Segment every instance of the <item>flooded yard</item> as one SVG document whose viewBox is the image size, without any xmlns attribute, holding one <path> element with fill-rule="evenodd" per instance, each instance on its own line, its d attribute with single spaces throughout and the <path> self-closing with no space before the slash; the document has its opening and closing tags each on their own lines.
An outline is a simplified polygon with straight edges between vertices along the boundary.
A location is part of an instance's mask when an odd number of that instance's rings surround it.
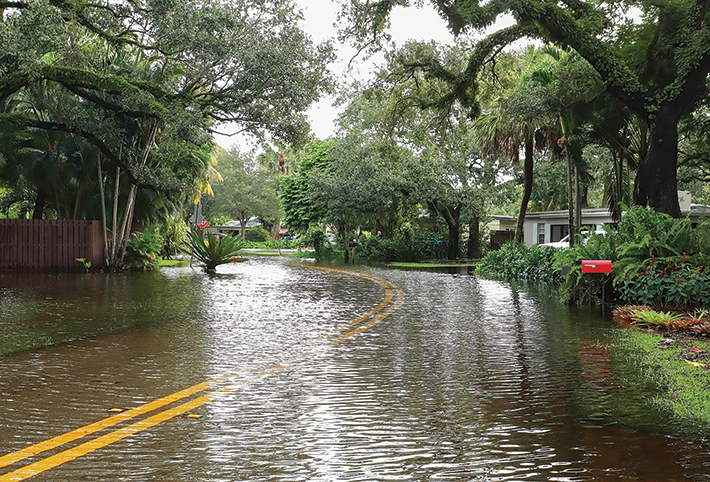
<svg viewBox="0 0 710 482">
<path fill-rule="evenodd" d="M 552 295 L 466 275 L 389 270 L 364 266 L 322 270 L 307 262 L 252 258 L 248 262 L 224 267 L 213 277 L 189 268 L 171 268 L 155 273 L 110 275 L 5 275 L 0 278 L 0 334 L 8 340 L 69 338 L 89 328 L 94 337 L 0 357 L 0 481 L 20 480 L 143 481 L 386 481 L 465 481 L 710 480 L 710 454 L 706 427 L 679 424 L 651 402 L 656 392 L 642 380 L 635 359 L 622 342 L 626 333 L 598 314 L 561 306 Z M 76 439 L 63 435 L 108 419 L 112 422 Z M 55 438 L 56 446 L 29 454 L 21 451 Z M 135 410 L 161 399 L 160 408 Z M 86 444 L 99 439 L 109 442 L 92 448 Z"/>
</svg>

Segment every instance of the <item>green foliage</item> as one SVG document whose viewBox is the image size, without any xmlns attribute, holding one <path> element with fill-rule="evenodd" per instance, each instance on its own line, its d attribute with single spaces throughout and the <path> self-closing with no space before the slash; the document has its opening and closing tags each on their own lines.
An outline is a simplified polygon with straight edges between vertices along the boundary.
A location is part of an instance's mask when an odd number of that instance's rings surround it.
<svg viewBox="0 0 710 482">
<path fill-rule="evenodd" d="M 271 239 L 270 233 L 267 230 L 260 226 L 256 226 L 246 231 L 246 242 L 263 242 L 267 241 Z"/>
<path fill-rule="evenodd" d="M 652 260 L 640 271 L 626 272 L 615 281 L 618 295 L 621 301 L 627 303 L 640 303 L 661 306 L 669 305 L 676 306 L 710 306 L 710 276 L 706 275 L 704 266 L 695 267 L 679 258 L 661 258 Z"/>
<path fill-rule="evenodd" d="M 559 269 L 554 266 L 554 258 L 557 251 L 553 248 L 537 245 L 529 247 L 519 243 L 516 247 L 512 241 L 503 245 L 500 250 L 491 252 L 481 260 L 477 267 L 477 274 L 501 277 L 507 279 L 523 280 L 555 284 L 563 283 Z"/>
<path fill-rule="evenodd" d="M 617 236 L 614 230 L 607 228 L 605 236 L 595 234 L 589 237 L 586 243 L 578 243 L 568 249 L 556 250 L 554 268 L 560 273 L 563 264 L 569 265 L 569 272 L 559 290 L 561 299 L 566 302 L 587 300 L 589 285 L 589 278 L 582 273 L 581 266 L 583 260 L 611 260 L 614 268 L 614 262 L 617 258 L 616 252 L 617 248 Z"/>
<path fill-rule="evenodd" d="M 618 258 L 627 258 L 646 259 L 652 256 L 661 257 L 678 256 L 684 253 L 693 253 L 693 235 L 690 220 L 686 218 L 682 219 L 675 219 L 646 207 L 637 206 L 627 212 L 618 223 L 618 239 L 619 249 Z"/>
<path fill-rule="evenodd" d="M 229 236 L 218 239 L 210 233 L 205 241 L 202 233 L 196 230 L 192 230 L 187 233 L 187 242 L 184 251 L 204 264 L 205 271 L 214 273 L 218 265 L 244 261 L 244 259 L 235 255 L 244 247 L 244 243 L 234 237 Z"/>
<path fill-rule="evenodd" d="M 359 244 L 357 251 L 357 257 L 364 259 L 392 262 L 411 262 L 442 259 L 446 257 L 447 247 L 446 241 L 442 241 L 440 235 L 427 230 L 414 230 L 407 222 L 398 232 L 394 239 L 383 238 L 364 232 L 356 238 Z"/>
<path fill-rule="evenodd" d="M 281 179 L 278 194 L 281 206 L 285 214 L 283 224 L 289 227 L 289 232 L 299 234 L 306 233 L 312 224 L 316 224 L 325 218 L 326 212 L 323 207 L 314 204 L 310 194 L 311 186 L 310 176 L 313 171 L 326 171 L 331 162 L 329 153 L 331 142 L 316 141 L 306 145 L 304 153 L 293 172 Z"/>
<path fill-rule="evenodd" d="M 126 247 L 126 254 L 124 259 L 125 267 L 131 270 L 151 270 L 158 268 L 159 254 L 163 246 L 163 241 L 162 237 L 158 231 L 159 227 L 156 225 L 151 225 L 142 233 L 138 232 L 134 232 Z"/>
<path fill-rule="evenodd" d="M 217 165 L 222 181 L 213 186 L 214 197 L 203 196 L 203 210 L 210 214 L 210 218 L 223 224 L 230 220 L 235 219 L 244 224 L 253 216 L 269 217 L 277 219 L 281 217 L 280 209 L 276 191 L 278 181 L 276 175 L 257 163 L 252 153 L 244 154 L 234 147 L 228 150 L 218 149 L 216 156 Z"/>
<path fill-rule="evenodd" d="M 246 243 L 245 248 L 256 249 L 297 249 L 303 246 L 300 240 L 281 240 L 275 241 L 270 239 L 262 242 L 251 241 Z"/>
<path fill-rule="evenodd" d="M 676 313 L 641 309 L 631 313 L 631 322 L 637 324 L 650 325 L 657 326 L 664 325 L 670 322 L 682 319 L 683 315 Z"/>
<path fill-rule="evenodd" d="M 685 306 L 701 305 L 706 306 L 710 301 L 710 295 L 702 266 L 710 265 L 710 261 L 704 253 L 710 248 L 710 223 L 703 221 L 693 230 L 688 218 L 675 219 L 645 207 L 637 206 L 627 212 L 622 218 L 616 230 L 606 227 L 606 236 L 592 235 L 586 244 L 581 243 L 557 253 L 555 259 L 555 268 L 560 269 L 562 264 L 570 265 L 570 271 L 560 290 L 561 299 L 568 302 L 574 299 L 579 301 L 586 300 L 588 295 L 588 278 L 581 273 L 581 260 L 612 260 L 613 272 L 611 280 L 606 281 L 623 303 L 663 305 L 667 304 Z"/>
<path fill-rule="evenodd" d="M 178 217 L 173 217 L 168 219 L 160 226 L 160 234 L 162 238 L 163 244 L 162 248 L 159 255 L 164 258 L 171 258 L 181 252 L 187 238 L 188 227 L 184 221 Z"/>
<path fill-rule="evenodd" d="M 334 248 L 330 243 L 324 231 L 316 228 L 307 232 L 302 238 L 303 245 L 313 247 L 316 259 L 329 259 L 334 257 L 338 254 Z"/>
</svg>

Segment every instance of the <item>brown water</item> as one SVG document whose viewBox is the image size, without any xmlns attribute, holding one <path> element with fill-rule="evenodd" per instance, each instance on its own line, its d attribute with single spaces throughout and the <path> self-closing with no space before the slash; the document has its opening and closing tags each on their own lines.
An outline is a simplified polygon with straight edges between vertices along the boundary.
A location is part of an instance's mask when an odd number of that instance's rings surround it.
<svg viewBox="0 0 710 482">
<path fill-rule="evenodd" d="M 109 417 L 112 409 L 130 409 L 226 373 L 230 390 L 192 411 L 199 419 L 181 415 L 36 475 L 29 480 L 61 481 L 305 481 L 455 481 L 710 480 L 710 453 L 704 440 L 708 428 L 678 425 L 651 403 L 655 393 L 641 381 L 633 360 L 623 348 L 624 331 L 598 315 L 569 310 L 547 294 L 463 275 L 386 270 L 361 266 L 349 269 L 386 280 L 403 290 L 403 303 L 390 315 L 342 343 L 328 344 L 334 333 L 384 300 L 385 288 L 371 280 L 342 273 L 287 265 L 281 260 L 255 258 L 246 263 L 221 268 L 216 277 L 183 267 L 152 274 L 5 277 L 0 283 L 0 334 L 18 337 L 12 323 L 34 328 L 33 337 L 51 337 L 92 326 L 97 330 L 140 323 L 141 327 L 0 358 L 0 456 Z M 28 464 L 115 430 L 119 425 L 0 469 L 0 479 Z"/>
</svg>

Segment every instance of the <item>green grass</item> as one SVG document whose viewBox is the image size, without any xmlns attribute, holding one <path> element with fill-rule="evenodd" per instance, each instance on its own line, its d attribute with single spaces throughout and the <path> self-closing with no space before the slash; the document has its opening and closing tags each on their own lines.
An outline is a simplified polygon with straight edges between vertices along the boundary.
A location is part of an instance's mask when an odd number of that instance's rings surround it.
<svg viewBox="0 0 710 482">
<path fill-rule="evenodd" d="M 274 256 L 276 257 L 285 255 L 286 254 L 281 254 L 276 250 L 265 250 L 263 251 L 255 251 L 241 252 L 240 255 L 247 256 Z"/>
<path fill-rule="evenodd" d="M 190 265 L 190 261 L 188 260 L 160 260 L 159 263 L 159 267 L 186 267 Z"/>
<path fill-rule="evenodd" d="M 697 422 L 710 425 L 710 342 L 700 339 L 691 339 L 679 338 L 669 342 L 667 338 L 653 333 L 631 330 L 629 341 L 640 353 L 644 376 L 653 381 L 661 389 L 661 394 L 655 399 L 656 403 L 669 410 L 678 418 L 692 423 Z"/>
</svg>

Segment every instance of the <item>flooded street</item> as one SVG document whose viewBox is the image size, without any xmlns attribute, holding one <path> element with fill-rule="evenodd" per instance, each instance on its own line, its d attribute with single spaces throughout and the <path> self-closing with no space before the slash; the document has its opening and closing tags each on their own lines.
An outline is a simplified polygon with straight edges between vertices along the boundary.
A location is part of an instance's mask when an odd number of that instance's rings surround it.
<svg viewBox="0 0 710 482">
<path fill-rule="evenodd" d="M 643 382 L 633 358 L 624 348 L 625 332 L 600 315 L 561 306 L 552 296 L 473 276 L 393 270 L 362 266 L 315 270 L 310 262 L 252 257 L 249 262 L 221 267 L 213 277 L 189 268 L 163 269 L 160 273 L 114 275 L 6 276 L 0 279 L 0 335 L 11 337 L 51 337 L 95 327 L 96 337 L 0 357 L 0 481 L 20 480 L 45 481 L 585 481 L 599 480 L 684 481 L 710 480 L 710 443 L 704 442 L 706 428 L 680 425 L 653 405 L 654 390 Z M 13 323 L 25 326 L 24 335 L 12 330 Z M 53 447 L 35 445 L 54 439 Z M 133 326 L 113 334 L 104 331 Z"/>
</svg>

